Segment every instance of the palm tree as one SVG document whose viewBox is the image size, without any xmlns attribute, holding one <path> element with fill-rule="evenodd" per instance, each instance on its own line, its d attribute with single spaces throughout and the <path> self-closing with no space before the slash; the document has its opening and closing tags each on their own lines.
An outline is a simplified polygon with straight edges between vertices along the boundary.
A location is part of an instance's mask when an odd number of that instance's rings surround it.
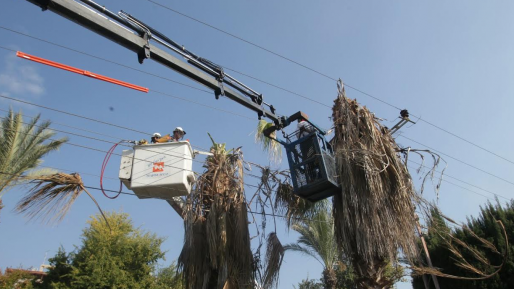
<svg viewBox="0 0 514 289">
<path fill-rule="evenodd" d="M 178 266 L 183 275 L 186 288 L 193 289 L 254 288 L 254 261 L 250 246 L 250 238 L 248 226 L 248 213 L 244 190 L 242 154 L 237 150 L 226 150 L 225 144 L 216 143 L 211 137 L 213 144 L 210 152 L 214 154 L 208 157 L 204 166 L 206 170 L 196 183 L 193 192 L 187 197 L 187 204 L 184 210 L 184 224 L 185 230 L 184 245 L 178 260 Z"/>
<path fill-rule="evenodd" d="M 409 171 L 398 155 L 399 148 L 389 132 L 380 124 L 378 120 L 366 107 L 360 106 L 357 102 L 346 97 L 343 85 L 339 82 L 339 97 L 334 102 L 333 117 L 335 128 L 334 144 L 339 181 L 341 189 L 333 198 L 333 211 L 336 241 L 342 252 L 352 260 L 352 265 L 358 278 L 356 280 L 360 288 L 389 288 L 395 282 L 383 277 L 389 263 L 395 261 L 400 249 L 407 260 L 414 260 L 418 254 L 415 231 L 416 225 L 415 209 L 420 199 L 415 191 Z"/>
<path fill-rule="evenodd" d="M 50 121 L 45 121 L 37 125 L 40 118 L 39 114 L 27 123 L 23 123 L 23 118 L 21 113 L 15 113 L 10 109 L 7 115 L 0 123 L 0 198 L 8 189 L 26 179 L 21 176 L 28 171 L 37 168 L 42 162 L 42 158 L 47 154 L 60 148 L 63 143 L 67 142 L 67 138 L 61 138 L 57 140 L 50 139 L 56 134 L 49 129 Z"/>
<path fill-rule="evenodd" d="M 285 250 L 297 251 L 310 256 L 317 260 L 323 267 L 323 280 L 324 288 L 331 289 L 336 288 L 337 282 L 336 270 L 338 267 L 340 254 L 335 241 L 333 220 L 329 211 L 327 209 L 318 211 L 311 219 L 305 219 L 292 225 L 293 230 L 297 231 L 300 235 L 298 242 L 284 246 Z M 324 204 L 329 204 L 325 200 Z"/>
</svg>

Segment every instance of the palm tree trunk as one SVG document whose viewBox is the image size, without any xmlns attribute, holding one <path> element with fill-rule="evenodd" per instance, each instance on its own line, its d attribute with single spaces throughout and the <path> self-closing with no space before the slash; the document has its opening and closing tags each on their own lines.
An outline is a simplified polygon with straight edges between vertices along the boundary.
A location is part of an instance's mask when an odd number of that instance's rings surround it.
<svg viewBox="0 0 514 289">
<path fill-rule="evenodd" d="M 388 264 L 388 262 L 382 258 L 376 258 L 371 262 L 367 262 L 363 260 L 359 260 L 355 257 L 353 264 L 357 276 L 356 281 L 357 285 L 359 289 L 381 289 L 392 288 L 396 280 L 391 280 L 384 275 L 385 270 Z"/>
<path fill-rule="evenodd" d="M 337 285 L 337 276 L 335 270 L 332 268 L 325 268 L 323 272 L 323 280 L 324 288 L 329 289 L 336 289 Z"/>
</svg>

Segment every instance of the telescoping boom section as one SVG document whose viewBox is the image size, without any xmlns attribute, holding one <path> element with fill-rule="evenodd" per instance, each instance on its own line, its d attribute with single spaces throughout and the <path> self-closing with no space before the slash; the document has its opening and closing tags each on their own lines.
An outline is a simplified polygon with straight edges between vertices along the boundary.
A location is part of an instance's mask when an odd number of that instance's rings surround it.
<svg viewBox="0 0 514 289">
<path fill-rule="evenodd" d="M 118 13 L 111 12 L 103 6 L 89 0 L 26 0 L 46 10 L 54 12 L 136 53 L 139 62 L 143 63 L 145 59 L 151 59 L 213 90 L 216 99 L 222 96 L 232 100 L 257 113 L 258 118 L 267 118 L 273 122 L 272 130 L 268 131 L 268 138 L 272 131 L 281 130 L 303 115 L 300 112 L 288 117 L 278 115 L 274 106 L 264 100 L 263 95 L 252 89 L 225 72 L 221 66 L 214 63 L 193 53 L 142 21 L 129 14 L 122 11 Z M 331 196 L 338 190 L 333 153 L 331 146 L 326 140 L 326 132 L 310 121 L 308 122 L 316 129 L 307 136 L 297 137 L 293 134 L 286 136 L 285 140 L 271 138 L 285 146 L 295 193 L 301 197 L 315 201 Z M 169 51 L 183 59 L 180 59 L 167 52 Z M 131 188 L 135 189 L 134 183 L 130 183 Z"/>
</svg>

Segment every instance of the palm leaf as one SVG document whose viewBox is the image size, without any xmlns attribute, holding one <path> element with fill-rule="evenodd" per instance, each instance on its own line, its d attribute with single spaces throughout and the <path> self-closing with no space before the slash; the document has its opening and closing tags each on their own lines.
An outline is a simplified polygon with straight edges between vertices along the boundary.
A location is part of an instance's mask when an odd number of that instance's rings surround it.
<svg viewBox="0 0 514 289">
<path fill-rule="evenodd" d="M 58 140 L 49 140 L 56 134 L 49 129 L 50 121 L 45 121 L 38 124 L 40 117 L 39 115 L 35 117 L 25 124 L 21 113 L 15 113 L 10 109 L 7 116 L 2 118 L 0 125 L 0 172 L 3 172 L 0 176 L 0 195 L 24 179 L 22 176 L 26 171 L 36 168 L 41 162 L 41 158 L 50 152 L 57 150 L 61 145 L 67 141 L 67 138 L 62 138 Z"/>
<path fill-rule="evenodd" d="M 255 136 L 255 141 L 260 144 L 262 149 L 268 153 L 270 160 L 276 163 L 280 163 L 282 156 L 282 148 L 280 144 L 272 139 L 264 135 L 264 131 L 273 125 L 273 123 L 269 123 L 261 119 L 258 123 L 257 130 Z M 270 134 L 271 138 L 276 138 L 276 132 Z"/>
<path fill-rule="evenodd" d="M 32 187 L 27 194 L 19 202 L 16 209 L 20 213 L 24 213 L 31 219 L 41 219 L 42 222 L 50 223 L 62 221 L 75 201 L 83 191 L 91 198 L 99 210 L 107 224 L 109 224 L 102 210 L 96 200 L 86 189 L 79 174 L 77 173 L 70 174 L 60 173 L 55 173 L 46 175 L 36 174 L 23 177 L 31 183 Z"/>
</svg>

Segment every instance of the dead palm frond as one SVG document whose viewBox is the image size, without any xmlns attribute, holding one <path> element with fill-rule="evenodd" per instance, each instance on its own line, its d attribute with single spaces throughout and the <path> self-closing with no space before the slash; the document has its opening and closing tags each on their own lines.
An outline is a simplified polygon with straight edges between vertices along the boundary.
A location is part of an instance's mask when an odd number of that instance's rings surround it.
<svg viewBox="0 0 514 289">
<path fill-rule="evenodd" d="M 45 175 L 38 175 L 26 176 L 25 179 L 30 181 L 32 187 L 26 196 L 20 200 L 17 206 L 17 211 L 25 214 L 31 219 L 41 218 L 42 221 L 49 223 L 62 221 L 79 195 L 84 191 L 93 201 L 99 210 L 107 224 L 109 224 L 101 208 L 95 199 L 86 189 L 79 174 L 77 173 L 70 174 L 60 173 Z"/>
<path fill-rule="evenodd" d="M 262 149 L 267 152 L 271 161 L 278 163 L 281 161 L 282 155 L 282 148 L 281 144 L 264 135 L 264 131 L 274 125 L 273 123 L 269 123 L 262 119 L 258 121 L 257 131 L 255 137 L 255 141 L 260 144 Z M 270 134 L 271 138 L 276 138 L 276 132 Z"/>
<path fill-rule="evenodd" d="M 253 288 L 254 272 L 248 225 L 248 217 L 247 206 L 244 191 L 242 153 L 238 150 L 226 150 L 226 144 L 217 143 L 211 138 L 213 145 L 211 149 L 213 156 L 208 157 L 204 166 L 206 170 L 198 180 L 193 191 L 188 197 L 184 215 L 185 229 L 185 243 L 179 258 L 178 264 L 186 283 L 186 288 L 195 289 L 234 287 L 239 288 Z"/>
<path fill-rule="evenodd" d="M 494 222 L 498 225 L 504 240 L 505 247 L 502 254 L 496 246 L 488 240 L 479 236 L 467 226 L 459 223 L 446 216 L 433 205 L 425 203 L 424 209 L 430 210 L 430 213 L 424 215 L 428 218 L 429 228 L 429 234 L 435 234 L 441 241 L 443 247 L 447 249 L 455 263 L 455 265 L 473 274 L 475 277 L 465 276 L 459 276 L 443 273 L 444 268 L 442 269 L 426 267 L 416 264 L 411 264 L 410 268 L 414 275 L 430 274 L 444 278 L 466 280 L 483 280 L 491 278 L 501 270 L 507 261 L 509 247 L 509 243 L 506 230 L 502 222 L 493 218 Z M 471 237 L 477 244 L 471 245 L 459 239 L 446 223 L 446 222 Z M 501 256 L 502 262 L 498 265 L 491 264 L 490 260 L 485 256 L 485 252 L 478 248 L 487 249 L 495 255 Z"/>
<path fill-rule="evenodd" d="M 417 256 L 415 228 L 415 208 L 417 197 L 409 172 L 398 154 L 399 148 L 390 134 L 366 107 L 360 106 L 357 102 L 346 97 L 344 87 L 339 83 L 339 94 L 333 105 L 333 117 L 335 129 L 334 147 L 341 191 L 333 197 L 333 211 L 337 243 L 346 255 L 352 258 L 357 275 L 361 269 L 371 271 L 367 268 L 388 264 L 387 260 L 395 260 L 399 249 L 407 259 Z"/>
<path fill-rule="evenodd" d="M 268 234 L 266 254 L 266 261 L 263 284 L 263 288 L 277 288 L 278 284 L 279 271 L 283 260 L 285 250 L 278 238 L 275 232 Z"/>
<path fill-rule="evenodd" d="M 409 172 L 397 153 L 399 149 L 392 137 L 366 107 L 362 107 L 354 100 L 348 99 L 341 84 L 339 94 L 333 108 L 333 118 L 335 126 L 335 151 L 342 191 L 334 196 L 334 217 L 338 242 L 349 255 L 355 254 L 361 258 L 370 262 L 378 257 L 394 260 L 399 248 L 407 256 L 416 256 L 415 221 L 414 215 L 416 195 Z"/>
</svg>

